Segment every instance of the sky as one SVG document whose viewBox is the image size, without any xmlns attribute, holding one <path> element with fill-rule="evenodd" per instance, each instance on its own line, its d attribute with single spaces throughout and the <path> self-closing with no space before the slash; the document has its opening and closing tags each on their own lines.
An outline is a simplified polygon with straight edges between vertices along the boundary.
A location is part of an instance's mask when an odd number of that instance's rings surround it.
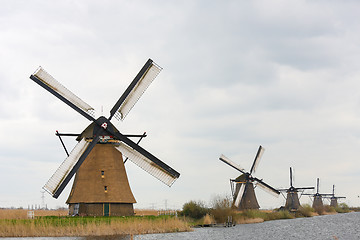
<svg viewBox="0 0 360 240">
<path fill-rule="evenodd" d="M 110 110 L 149 57 L 163 69 L 122 123 L 113 118 L 112 122 L 122 133 L 140 134 L 146 131 L 148 135 L 140 145 L 179 172 L 181 177 L 170 188 L 151 176 L 131 162 L 125 164 L 130 185 L 137 202 L 135 208 L 168 208 L 179 209 L 190 200 L 203 202 L 209 205 L 215 198 L 231 196 L 229 180 L 241 174 L 218 159 L 223 154 L 246 169 L 250 169 L 259 144 L 266 150 L 254 175 L 275 188 L 289 188 L 289 167 L 293 167 L 296 187 L 316 186 L 316 178 L 320 178 L 320 193 L 331 193 L 334 183 L 337 196 L 345 196 L 344 202 L 351 206 L 360 206 L 358 184 L 360 180 L 360 80 L 360 26 L 359 15 L 360 3 L 356 1 L 319 0 L 313 1 L 258 0 L 252 1 L 164 1 L 156 0 L 114 1 L 72 0 L 50 1 L 37 0 L 25 1 L 18 0 L 8 1 L 0 0 L 0 161 L 2 173 L 0 177 L 0 207 L 26 207 L 45 203 L 49 208 L 64 207 L 72 184 L 67 186 L 59 199 L 54 199 L 41 188 L 67 156 L 54 131 L 80 133 L 90 122 L 28 78 L 40 66 L 84 101 L 96 109 L 98 116 L 109 116 Z M 261 208 L 275 208 L 285 204 L 285 200 L 281 195 L 277 198 L 260 189 L 255 188 Z M 67 149 L 72 149 L 76 143 L 74 138 L 65 138 Z M 311 203 L 309 196 L 303 196 L 300 203 Z"/>
</svg>

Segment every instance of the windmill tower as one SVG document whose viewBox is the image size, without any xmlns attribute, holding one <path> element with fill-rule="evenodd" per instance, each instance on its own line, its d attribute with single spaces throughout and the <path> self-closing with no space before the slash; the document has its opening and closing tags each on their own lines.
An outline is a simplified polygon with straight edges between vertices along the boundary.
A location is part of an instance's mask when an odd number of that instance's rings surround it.
<svg viewBox="0 0 360 240">
<path fill-rule="evenodd" d="M 58 198 L 72 177 L 76 174 L 70 194 L 67 200 L 70 215 L 82 215 L 101 216 L 116 215 L 121 216 L 134 214 L 133 205 L 136 201 L 131 191 L 123 161 L 124 155 L 134 163 L 170 187 L 180 174 L 169 166 L 134 142 L 128 137 L 132 136 L 120 133 L 110 121 L 114 117 L 119 120 L 123 120 L 147 88 L 156 77 L 162 68 L 149 59 L 113 107 L 108 118 L 101 116 L 95 120 L 94 109 L 66 88 L 40 67 L 29 77 L 35 82 L 92 122 L 77 138 L 78 142 L 72 151 L 44 186 L 43 189 L 50 193 L 54 198 Z"/>
<path fill-rule="evenodd" d="M 292 169 L 290 166 L 290 187 L 287 189 L 278 189 L 278 191 L 287 193 L 286 199 L 285 208 L 286 209 L 290 211 L 297 211 L 300 206 L 300 203 L 298 193 L 300 191 L 303 193 L 304 190 L 310 189 L 314 189 L 314 187 L 307 187 L 295 188 L 293 185 L 293 178 Z"/>
<path fill-rule="evenodd" d="M 338 207 L 338 199 L 345 198 L 347 197 L 339 197 L 335 196 L 335 185 L 333 185 L 333 191 L 331 195 L 332 196 L 328 196 L 325 198 L 330 198 L 330 206 L 335 207 L 333 208 Z"/>
<path fill-rule="evenodd" d="M 261 145 L 258 150 L 250 171 L 251 172 L 247 172 L 241 167 L 237 164 L 233 162 L 228 158 L 223 155 L 221 155 L 219 159 L 230 166 L 234 168 L 242 173 L 240 176 L 235 179 L 230 179 L 231 188 L 233 197 L 233 204 L 238 210 L 255 209 L 259 209 L 260 207 L 257 200 L 254 189 L 254 182 L 259 186 L 271 193 L 274 193 L 277 197 L 280 193 L 280 192 L 264 182 L 262 180 L 252 176 L 252 175 L 256 170 L 258 164 L 263 153 L 265 149 Z"/>
<path fill-rule="evenodd" d="M 323 201 L 322 198 L 331 194 L 320 194 L 319 191 L 319 178 L 317 178 L 317 184 L 316 193 L 314 194 L 302 194 L 304 195 L 308 195 L 313 196 L 313 201 L 312 208 L 313 208 L 318 212 L 322 212 L 324 209 Z"/>
</svg>

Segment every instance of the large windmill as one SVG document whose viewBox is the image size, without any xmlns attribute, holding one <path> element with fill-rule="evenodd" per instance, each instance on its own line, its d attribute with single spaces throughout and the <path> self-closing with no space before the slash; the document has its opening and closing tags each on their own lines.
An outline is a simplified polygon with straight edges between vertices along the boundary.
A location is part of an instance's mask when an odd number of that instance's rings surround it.
<svg viewBox="0 0 360 240">
<path fill-rule="evenodd" d="M 295 188 L 293 185 L 293 178 L 292 169 L 290 166 L 290 187 L 287 189 L 277 189 L 281 192 L 286 192 L 287 194 L 286 198 L 285 209 L 289 210 L 290 211 L 297 211 L 300 206 L 300 203 L 298 193 L 300 191 L 302 196 L 304 190 L 310 189 L 314 189 L 314 187 L 305 187 Z"/>
<path fill-rule="evenodd" d="M 250 171 L 248 172 L 237 164 L 233 162 L 228 158 L 223 155 L 221 155 L 219 159 L 230 166 L 234 168 L 242 173 L 240 176 L 235 179 L 230 179 L 231 188 L 233 197 L 233 204 L 238 210 L 255 209 L 259 209 L 260 207 L 257 200 L 254 189 L 254 182 L 256 182 L 256 186 L 259 186 L 268 191 L 277 195 L 278 196 L 280 192 L 264 182 L 260 179 L 252 176 L 255 172 L 261 157 L 265 149 L 261 145 L 258 150 Z"/>
<path fill-rule="evenodd" d="M 319 212 L 322 212 L 324 208 L 323 202 L 322 198 L 328 196 L 332 194 L 323 194 L 319 193 L 319 178 L 317 178 L 317 182 L 316 193 L 314 194 L 302 194 L 305 195 L 309 195 L 313 197 L 313 201 L 312 208 Z"/>
<path fill-rule="evenodd" d="M 327 196 L 324 198 L 329 198 L 330 200 L 330 206 L 334 207 L 334 208 L 338 206 L 338 201 L 336 200 L 340 199 L 345 198 L 347 197 L 341 197 L 335 196 L 335 185 L 333 185 L 333 190 L 331 196 Z"/>
<path fill-rule="evenodd" d="M 170 187 L 180 174 L 172 168 L 131 140 L 128 135 L 121 134 L 110 121 L 113 117 L 123 120 L 143 93 L 160 72 L 162 68 L 149 59 L 113 107 L 108 118 L 101 116 L 95 120 L 94 109 L 62 85 L 43 69 L 39 67 L 30 77 L 35 82 L 92 122 L 77 138 L 78 142 L 69 155 L 43 187 L 47 191 L 55 198 L 59 196 L 75 173 L 76 174 L 70 194 L 67 200 L 70 214 L 89 215 L 134 215 L 133 205 L 136 201 L 131 191 L 123 162 L 123 155 L 140 167 Z"/>
</svg>

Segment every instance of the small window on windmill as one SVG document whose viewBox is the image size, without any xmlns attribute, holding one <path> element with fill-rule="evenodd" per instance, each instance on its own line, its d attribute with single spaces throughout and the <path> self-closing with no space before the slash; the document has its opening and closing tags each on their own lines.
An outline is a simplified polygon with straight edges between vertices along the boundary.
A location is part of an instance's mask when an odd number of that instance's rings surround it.
<svg viewBox="0 0 360 240">
<path fill-rule="evenodd" d="M 106 177 L 104 175 L 104 171 L 102 169 L 101 174 L 101 178 L 102 178 Z"/>
<path fill-rule="evenodd" d="M 105 193 L 107 193 L 107 189 L 108 190 L 106 185 L 105 187 L 104 185 L 104 189 Z"/>
</svg>

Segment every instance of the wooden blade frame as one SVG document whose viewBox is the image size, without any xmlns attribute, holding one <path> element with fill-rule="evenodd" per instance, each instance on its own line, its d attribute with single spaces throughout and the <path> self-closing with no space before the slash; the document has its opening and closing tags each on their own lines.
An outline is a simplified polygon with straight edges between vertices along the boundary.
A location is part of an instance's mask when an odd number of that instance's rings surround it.
<svg viewBox="0 0 360 240">
<path fill-rule="evenodd" d="M 42 87 L 49 92 L 79 113 L 89 120 L 91 121 L 95 121 L 94 114 L 94 109 L 66 88 L 56 80 L 53 77 L 40 67 L 39 67 L 34 74 L 30 76 L 30 80 L 31 79 Z"/>
<path fill-rule="evenodd" d="M 84 138 L 76 145 L 70 154 L 60 166 L 44 186 L 43 189 L 49 192 L 54 198 L 58 198 L 61 193 L 65 187 L 79 168 L 85 159 L 96 144 L 99 138 L 98 135 L 90 144 Z"/>
<path fill-rule="evenodd" d="M 114 115 L 118 119 L 122 120 L 126 117 L 128 113 L 151 83 L 157 76 L 162 69 L 161 67 L 156 64 L 150 59 L 148 60 L 140 71 L 119 99 L 111 110 L 109 119 L 110 121 Z"/>
<path fill-rule="evenodd" d="M 151 161 L 164 171 L 170 175 L 175 178 L 177 178 L 181 175 L 177 171 L 172 168 L 150 153 L 140 146 L 138 145 L 130 139 L 118 132 L 114 132 L 109 129 L 110 130 L 107 130 L 110 134 L 114 136 L 129 147 L 143 156 L 147 159 Z M 130 155 L 129 158 L 131 160 Z"/>
</svg>

